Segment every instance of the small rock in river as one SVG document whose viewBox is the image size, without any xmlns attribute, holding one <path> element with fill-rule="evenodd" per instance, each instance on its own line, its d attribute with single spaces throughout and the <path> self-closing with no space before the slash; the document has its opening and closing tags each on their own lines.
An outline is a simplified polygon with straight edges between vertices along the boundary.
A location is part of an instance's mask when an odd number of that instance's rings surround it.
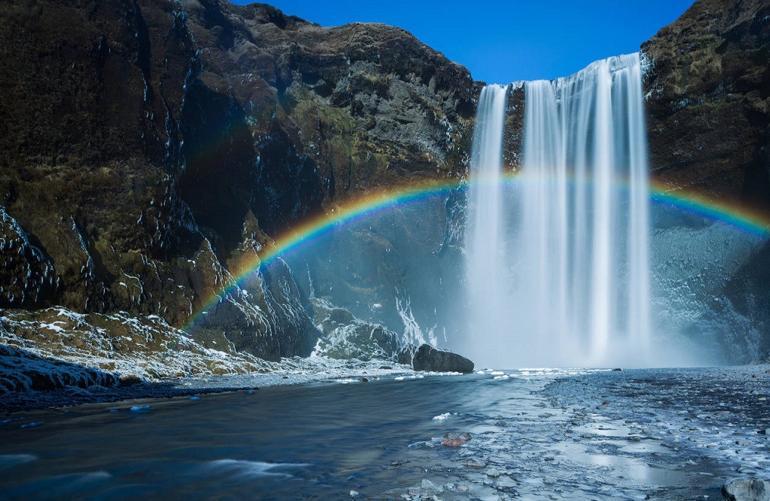
<svg viewBox="0 0 770 501">
<path fill-rule="evenodd" d="M 721 491 L 725 499 L 732 501 L 770 501 L 770 483 L 764 481 L 760 479 L 752 478 L 743 478 L 739 479 L 734 479 L 729 481 L 724 484 Z"/>
<path fill-rule="evenodd" d="M 439 491 L 440 493 L 443 489 L 442 488 L 431 481 L 427 479 L 422 479 L 421 484 L 421 489 L 426 490 Z"/>
<path fill-rule="evenodd" d="M 471 438 L 470 434 L 466 432 L 458 434 L 447 433 L 441 443 L 443 446 L 450 447 L 459 447 L 463 445 L 468 442 Z"/>
</svg>

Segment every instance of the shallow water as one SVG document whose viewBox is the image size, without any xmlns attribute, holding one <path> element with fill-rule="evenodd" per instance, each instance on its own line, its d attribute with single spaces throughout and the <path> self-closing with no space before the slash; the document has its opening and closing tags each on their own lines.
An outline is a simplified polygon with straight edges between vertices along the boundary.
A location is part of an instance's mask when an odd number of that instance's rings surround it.
<svg viewBox="0 0 770 501">
<path fill-rule="evenodd" d="M 770 471 L 770 440 L 757 431 L 770 427 L 766 411 L 770 387 L 767 367 L 726 369 L 604 372 L 530 370 L 410 379 L 281 387 L 182 398 L 89 405 L 66 409 L 14 414 L 0 424 L 0 497 L 257 497 L 265 499 L 342 497 L 423 499 L 435 495 L 443 499 L 554 498 L 689 499 L 706 494 L 717 498 L 724 479 Z M 470 433 L 470 440 L 456 448 L 441 444 L 446 434 Z"/>
</svg>

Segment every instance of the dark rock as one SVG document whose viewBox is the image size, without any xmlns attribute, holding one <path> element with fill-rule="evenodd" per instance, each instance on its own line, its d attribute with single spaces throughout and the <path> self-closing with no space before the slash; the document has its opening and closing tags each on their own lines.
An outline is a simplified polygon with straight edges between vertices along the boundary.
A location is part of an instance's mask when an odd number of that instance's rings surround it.
<svg viewBox="0 0 770 501">
<path fill-rule="evenodd" d="M 698 0 L 677 21 L 662 29 L 641 48 L 650 64 L 645 81 L 651 160 L 657 178 L 673 189 L 692 189 L 714 198 L 739 201 L 768 209 L 770 205 L 770 85 L 768 54 L 770 50 L 770 4 L 763 0 Z"/>
<path fill-rule="evenodd" d="M 727 482 L 723 485 L 721 491 L 724 498 L 730 501 L 770 501 L 770 483 L 757 478 L 743 478 L 739 479 L 734 479 Z"/>
<path fill-rule="evenodd" d="M 12 393 L 34 391 L 44 392 L 72 388 L 86 389 L 100 387 L 112 387 L 118 385 L 119 379 L 116 374 L 97 369 L 40 356 L 23 349 L 0 344 L 0 397 Z"/>
<path fill-rule="evenodd" d="M 450 372 L 454 372 L 469 373 L 473 371 L 474 366 L 473 362 L 466 358 L 456 354 L 446 351 L 438 350 L 426 344 L 422 344 L 418 349 L 413 358 L 412 363 L 414 370 L 421 371 Z"/>
</svg>

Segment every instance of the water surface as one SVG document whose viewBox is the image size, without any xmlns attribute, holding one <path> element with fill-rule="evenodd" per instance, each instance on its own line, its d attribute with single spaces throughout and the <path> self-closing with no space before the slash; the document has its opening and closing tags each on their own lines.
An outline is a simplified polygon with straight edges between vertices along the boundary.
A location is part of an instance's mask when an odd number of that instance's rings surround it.
<svg viewBox="0 0 770 501">
<path fill-rule="evenodd" d="M 0 427 L 0 490 L 5 498 L 104 497 L 259 497 L 265 499 L 362 497 L 419 499 L 435 495 L 443 499 L 485 499 L 538 498 L 690 499 L 700 495 L 717 496 L 725 478 L 770 470 L 767 438 L 756 431 L 770 426 L 761 404 L 770 394 L 770 375 L 762 368 L 599 372 L 537 370 L 491 371 L 470 376 L 401 377 L 365 382 L 278 387 L 181 398 L 103 404 L 11 415 Z M 460 447 L 442 446 L 448 436 Z"/>
</svg>

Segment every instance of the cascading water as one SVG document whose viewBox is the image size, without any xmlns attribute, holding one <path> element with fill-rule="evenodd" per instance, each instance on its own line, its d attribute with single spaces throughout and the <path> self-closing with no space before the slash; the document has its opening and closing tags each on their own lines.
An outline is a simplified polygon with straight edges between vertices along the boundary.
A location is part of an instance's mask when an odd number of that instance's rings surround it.
<svg viewBox="0 0 770 501">
<path fill-rule="evenodd" d="M 471 330 L 485 340 L 483 350 L 472 350 L 476 356 L 499 365 L 560 365 L 645 364 L 650 329 L 649 228 L 649 198 L 647 150 L 639 54 L 632 54 L 597 61 L 575 75 L 551 81 L 525 82 L 525 99 L 522 168 L 513 193 L 490 185 L 500 173 L 500 130 L 503 120 L 492 105 L 494 93 L 504 93 L 499 87 L 486 87 L 481 98 L 473 149 L 472 184 L 470 188 L 467 253 Z M 510 217 L 510 228 L 502 221 Z M 506 239 L 500 235 L 505 226 Z"/>
<path fill-rule="evenodd" d="M 502 206 L 504 191 L 503 181 L 502 151 L 503 129 L 506 106 L 507 86 L 489 85 L 482 90 L 477 111 L 472 150 L 471 165 L 472 182 L 468 192 L 468 207 L 466 223 L 466 271 L 469 302 L 469 325 L 485 339 L 485 346 L 495 349 L 502 349 L 508 343 L 506 326 L 501 316 L 505 308 L 505 283 L 500 278 L 500 272 L 506 268 L 503 244 L 503 229 Z M 470 338 L 466 338 L 462 353 L 475 354 L 479 343 Z"/>
</svg>

